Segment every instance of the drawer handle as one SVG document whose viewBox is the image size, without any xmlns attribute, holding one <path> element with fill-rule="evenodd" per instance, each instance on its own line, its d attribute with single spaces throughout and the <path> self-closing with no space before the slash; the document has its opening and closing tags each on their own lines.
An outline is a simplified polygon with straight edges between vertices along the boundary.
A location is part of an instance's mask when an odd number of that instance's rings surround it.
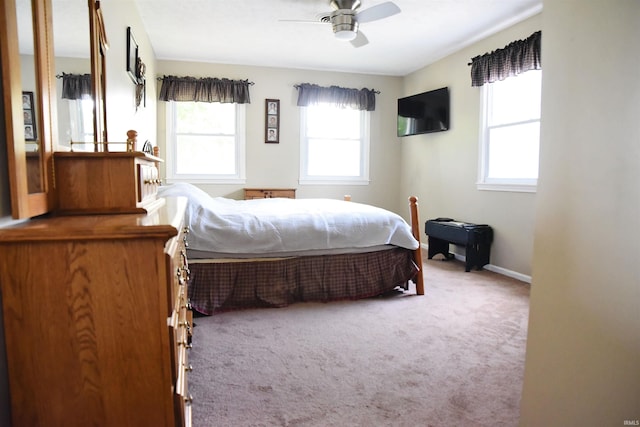
<svg viewBox="0 0 640 427">
<path fill-rule="evenodd" d="M 193 397 L 190 393 L 188 396 L 184 397 L 184 402 L 189 405 L 191 405 L 193 402 Z"/>
<path fill-rule="evenodd" d="M 193 367 L 190 363 L 189 365 L 184 365 L 184 370 L 187 372 L 191 372 L 193 371 Z"/>
<path fill-rule="evenodd" d="M 182 286 L 186 284 L 185 275 L 189 273 L 185 270 L 179 267 L 177 268 L 176 269 L 176 277 L 180 286 Z"/>
<path fill-rule="evenodd" d="M 148 184 L 150 185 L 157 184 L 161 184 L 162 181 L 159 179 L 145 179 L 144 182 L 144 184 Z"/>
<path fill-rule="evenodd" d="M 179 341 L 178 344 L 179 346 L 183 346 L 187 349 L 191 349 L 193 345 L 185 341 Z"/>
<path fill-rule="evenodd" d="M 178 281 L 180 286 L 181 286 L 185 285 L 190 276 L 190 272 L 188 268 L 185 267 L 183 268 L 178 267 L 176 270 L 176 277 Z"/>
</svg>

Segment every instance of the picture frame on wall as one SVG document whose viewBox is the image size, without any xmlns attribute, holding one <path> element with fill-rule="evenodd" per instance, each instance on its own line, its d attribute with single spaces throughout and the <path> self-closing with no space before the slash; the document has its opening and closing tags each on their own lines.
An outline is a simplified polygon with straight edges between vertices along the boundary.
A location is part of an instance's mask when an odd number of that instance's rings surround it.
<svg viewBox="0 0 640 427">
<path fill-rule="evenodd" d="M 277 99 L 265 99 L 265 143 L 279 143 L 279 133 L 280 111 L 280 101 Z"/>
<path fill-rule="evenodd" d="M 22 91 L 22 100 L 24 123 L 25 141 L 37 141 L 37 134 L 36 117 L 34 107 L 34 97 L 33 92 L 29 91 Z"/>
<path fill-rule="evenodd" d="M 138 45 L 132 32 L 131 27 L 127 27 L 127 49 L 126 68 L 127 72 L 134 83 L 138 84 L 138 73 L 137 69 L 138 63 Z"/>
</svg>

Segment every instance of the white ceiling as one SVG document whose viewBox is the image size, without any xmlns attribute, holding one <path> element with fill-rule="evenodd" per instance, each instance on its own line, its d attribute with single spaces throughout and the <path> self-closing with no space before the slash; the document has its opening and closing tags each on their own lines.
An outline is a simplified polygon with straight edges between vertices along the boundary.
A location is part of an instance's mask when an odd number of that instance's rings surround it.
<svg viewBox="0 0 640 427">
<path fill-rule="evenodd" d="M 399 76 L 406 75 L 493 33 L 531 16 L 542 10 L 542 0 L 393 0 L 402 13 L 377 21 L 364 23 L 359 27 L 369 40 L 369 44 L 355 49 L 350 43 L 334 38 L 331 24 L 285 22 L 281 20 L 315 20 L 331 11 L 328 0 L 134 0 L 136 4 L 158 59 L 186 60 L 192 61 L 338 71 Z M 362 0 L 359 12 L 388 0 Z"/>
<path fill-rule="evenodd" d="M 370 42 L 366 46 L 355 48 L 348 42 L 335 39 L 330 23 L 312 23 L 286 22 L 282 20 L 314 21 L 330 12 L 329 0 L 126 0 L 135 2 L 157 58 L 175 60 L 350 72 L 399 76 L 404 76 L 479 40 L 542 11 L 542 0 L 392 0 L 402 11 L 398 14 L 378 21 L 363 23 L 360 28 Z M 88 34 L 88 22 L 84 0 L 53 0 L 55 49 L 58 56 L 88 56 L 87 41 L 79 34 Z M 360 12 L 389 0 L 361 0 Z M 18 0 L 19 13 L 28 10 L 28 0 Z"/>
</svg>

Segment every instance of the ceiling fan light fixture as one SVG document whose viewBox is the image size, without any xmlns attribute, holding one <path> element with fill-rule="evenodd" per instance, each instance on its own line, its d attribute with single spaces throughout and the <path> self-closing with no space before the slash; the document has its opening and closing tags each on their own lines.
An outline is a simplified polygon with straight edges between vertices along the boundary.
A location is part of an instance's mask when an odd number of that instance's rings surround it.
<svg viewBox="0 0 640 427">
<path fill-rule="evenodd" d="M 332 14 L 331 19 L 334 35 L 337 39 L 348 41 L 354 40 L 356 38 L 358 30 L 358 22 L 354 18 L 353 12 L 351 11 L 340 10 Z"/>
<path fill-rule="evenodd" d="M 357 35 L 357 31 L 346 29 L 347 30 L 342 30 L 334 31 L 334 35 L 337 39 L 346 41 L 350 41 L 355 39 Z"/>
</svg>

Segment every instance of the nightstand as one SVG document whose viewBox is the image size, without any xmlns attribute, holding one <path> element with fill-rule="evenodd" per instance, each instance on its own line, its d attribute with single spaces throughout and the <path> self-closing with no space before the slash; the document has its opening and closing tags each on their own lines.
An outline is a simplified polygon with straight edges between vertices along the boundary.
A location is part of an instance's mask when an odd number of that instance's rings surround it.
<svg viewBox="0 0 640 427">
<path fill-rule="evenodd" d="M 295 193 L 296 189 L 284 189 L 262 188 L 244 188 L 244 199 L 246 200 L 262 198 L 288 198 L 295 199 Z"/>
</svg>

